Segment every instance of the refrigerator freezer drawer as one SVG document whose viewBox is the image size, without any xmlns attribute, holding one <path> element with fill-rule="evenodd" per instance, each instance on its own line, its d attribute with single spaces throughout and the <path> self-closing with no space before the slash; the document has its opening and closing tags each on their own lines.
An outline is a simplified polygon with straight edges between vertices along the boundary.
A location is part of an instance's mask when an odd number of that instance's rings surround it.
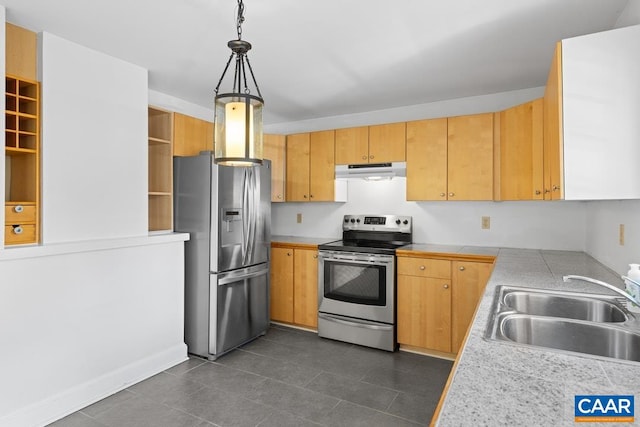
<svg viewBox="0 0 640 427">
<path fill-rule="evenodd" d="M 225 353 L 265 333 L 269 325 L 269 264 L 265 263 L 260 265 L 218 274 L 211 274 L 210 279 L 210 305 L 217 308 L 210 318 L 209 337 L 209 358 L 213 360 Z"/>
</svg>

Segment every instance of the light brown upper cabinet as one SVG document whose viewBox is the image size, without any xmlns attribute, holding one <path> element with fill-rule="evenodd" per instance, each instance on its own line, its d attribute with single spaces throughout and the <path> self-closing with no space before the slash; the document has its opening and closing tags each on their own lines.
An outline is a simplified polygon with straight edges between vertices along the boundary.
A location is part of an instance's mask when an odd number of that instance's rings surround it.
<svg viewBox="0 0 640 427">
<path fill-rule="evenodd" d="M 341 129 L 336 130 L 335 142 L 336 148 L 335 163 L 339 165 L 396 162 L 405 161 L 406 157 L 405 148 L 406 126 L 404 122 L 371 126 Z"/>
<path fill-rule="evenodd" d="M 407 200 L 427 201 L 432 200 L 493 200 L 493 113 L 407 122 Z"/>
<path fill-rule="evenodd" d="M 447 196 L 448 200 L 493 200 L 493 113 L 483 113 L 485 114 L 468 115 L 448 118 L 448 191 Z"/>
<path fill-rule="evenodd" d="M 544 200 L 556 200 L 563 199 L 563 147 L 562 112 L 562 45 L 559 41 L 556 46 L 549 73 L 543 101 L 543 135 L 544 157 Z"/>
<path fill-rule="evenodd" d="M 265 159 L 271 160 L 271 202 L 285 202 L 285 170 L 286 148 L 286 135 L 265 134 L 263 136 L 263 155 Z"/>
<path fill-rule="evenodd" d="M 24 28 L 8 23 L 5 24 L 6 34 L 6 56 L 5 73 L 11 75 L 33 81 L 37 80 L 37 34 Z"/>
<path fill-rule="evenodd" d="M 174 130 L 173 145 L 174 149 L 173 156 L 193 156 L 197 155 L 202 151 L 213 151 L 213 123 L 182 114 L 178 113 L 174 113 Z"/>
<path fill-rule="evenodd" d="M 637 164 L 640 153 L 640 128 L 637 123 L 640 116 L 640 86 L 637 81 L 640 71 L 640 26 L 636 25 L 562 40 L 556 47 L 547 83 L 544 99 L 545 156 L 551 155 L 546 159 L 552 199 L 579 200 L 640 199 L 640 169 Z"/>
<path fill-rule="evenodd" d="M 407 200 L 447 200 L 447 118 L 436 119 L 407 122 L 406 127 L 406 143 L 407 163 L 406 196 Z"/>
<path fill-rule="evenodd" d="M 545 193 L 543 174 L 543 98 L 519 105 L 495 114 L 495 126 L 496 134 L 494 139 L 495 167 L 494 175 L 496 179 L 494 187 L 494 200 L 542 200 Z"/>
<path fill-rule="evenodd" d="M 325 131 L 288 135 L 286 146 L 286 200 L 290 202 L 301 201 L 335 201 L 335 186 L 334 182 L 335 172 L 335 134 L 333 130 Z"/>
</svg>

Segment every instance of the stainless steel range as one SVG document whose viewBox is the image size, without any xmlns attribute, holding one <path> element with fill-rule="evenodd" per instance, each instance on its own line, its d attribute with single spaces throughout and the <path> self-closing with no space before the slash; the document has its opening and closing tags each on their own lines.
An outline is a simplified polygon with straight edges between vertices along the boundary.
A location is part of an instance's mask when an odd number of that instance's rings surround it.
<svg viewBox="0 0 640 427">
<path fill-rule="evenodd" d="M 343 240 L 320 245 L 318 260 L 319 306 L 318 329 L 319 336 L 391 351 L 396 351 L 395 308 L 396 249 L 412 243 L 412 219 L 408 216 L 386 215 L 345 215 L 343 222 Z"/>
</svg>

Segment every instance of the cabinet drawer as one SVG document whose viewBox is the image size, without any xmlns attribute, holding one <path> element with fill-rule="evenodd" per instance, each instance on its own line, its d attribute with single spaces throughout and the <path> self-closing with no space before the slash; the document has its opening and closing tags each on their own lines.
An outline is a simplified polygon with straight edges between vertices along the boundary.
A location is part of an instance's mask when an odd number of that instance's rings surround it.
<svg viewBox="0 0 640 427">
<path fill-rule="evenodd" d="M 12 224 L 35 223 L 36 219 L 36 209 L 35 204 L 11 203 L 5 203 L 5 224 Z"/>
<path fill-rule="evenodd" d="M 419 258 L 403 257 L 398 257 L 397 262 L 398 274 L 423 277 L 440 278 L 449 279 L 451 276 L 451 262 L 446 260 L 440 260 Z"/>
<path fill-rule="evenodd" d="M 5 245 L 17 244 L 32 243 L 36 243 L 36 228 L 35 224 L 26 224 L 15 226 L 9 225 L 5 226 Z M 21 232 L 16 232 L 20 230 L 21 228 Z"/>
</svg>

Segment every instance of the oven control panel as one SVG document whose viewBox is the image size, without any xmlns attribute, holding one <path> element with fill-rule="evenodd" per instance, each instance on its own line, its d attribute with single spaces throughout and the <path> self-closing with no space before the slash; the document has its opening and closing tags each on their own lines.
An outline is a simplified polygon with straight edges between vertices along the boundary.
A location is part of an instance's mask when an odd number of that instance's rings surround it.
<svg viewBox="0 0 640 427">
<path fill-rule="evenodd" d="M 381 231 L 392 232 L 411 233 L 412 227 L 412 216 L 388 215 L 344 215 L 343 224 L 343 231 L 355 230 L 372 231 Z"/>
</svg>

